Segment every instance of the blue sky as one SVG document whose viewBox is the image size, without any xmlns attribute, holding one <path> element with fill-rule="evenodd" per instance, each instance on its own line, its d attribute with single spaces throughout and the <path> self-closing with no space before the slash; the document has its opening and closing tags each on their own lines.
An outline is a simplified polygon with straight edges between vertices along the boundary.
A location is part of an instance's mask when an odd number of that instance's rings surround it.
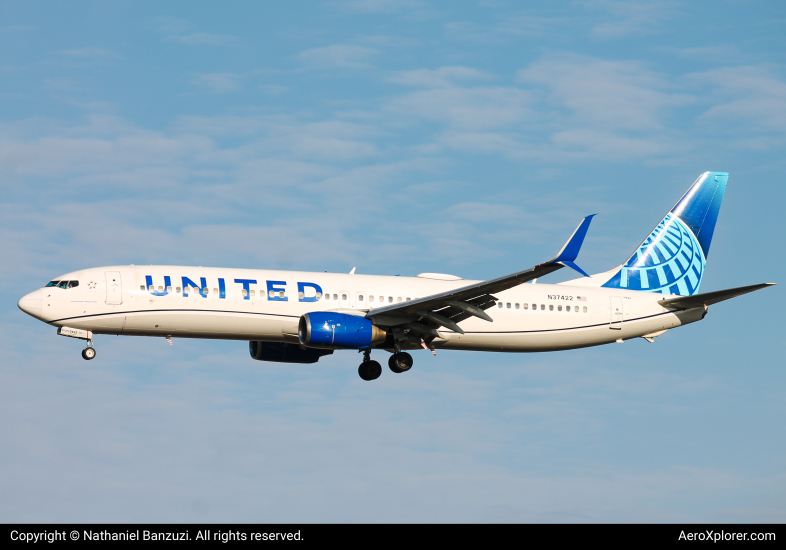
<svg viewBox="0 0 786 550">
<path fill-rule="evenodd" d="M 731 172 L 701 290 L 781 281 L 786 127 L 785 6 L 778 2 L 566 2 L 523 8 L 516 2 L 361 1 L 203 4 L 160 2 L 3 3 L 0 9 L 0 262 L 1 384 L 0 517 L 18 521 L 786 521 L 786 419 L 782 297 L 780 286 L 712 307 L 706 319 L 656 339 L 554 354 L 514 355 L 445 352 L 416 354 L 413 371 L 364 384 L 355 373 L 360 359 L 352 352 L 337 353 L 310 367 L 252 362 L 245 343 L 98 337 L 96 361 L 81 360 L 79 344 L 16 309 L 17 298 L 60 274 L 80 268 L 116 264 L 186 264 L 411 275 L 436 271 L 483 280 L 550 258 L 584 215 L 598 212 L 577 263 L 590 272 L 604 271 L 623 262 L 702 171 Z"/>
</svg>

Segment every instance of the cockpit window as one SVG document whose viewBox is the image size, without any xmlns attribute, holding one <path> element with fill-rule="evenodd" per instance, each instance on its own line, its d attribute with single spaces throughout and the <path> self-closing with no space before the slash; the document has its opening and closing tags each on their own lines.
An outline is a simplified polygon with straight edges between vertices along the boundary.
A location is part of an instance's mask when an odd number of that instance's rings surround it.
<svg viewBox="0 0 786 550">
<path fill-rule="evenodd" d="M 57 287 L 65 289 L 70 288 L 76 287 L 79 285 L 79 281 L 50 281 L 45 287 Z"/>
</svg>

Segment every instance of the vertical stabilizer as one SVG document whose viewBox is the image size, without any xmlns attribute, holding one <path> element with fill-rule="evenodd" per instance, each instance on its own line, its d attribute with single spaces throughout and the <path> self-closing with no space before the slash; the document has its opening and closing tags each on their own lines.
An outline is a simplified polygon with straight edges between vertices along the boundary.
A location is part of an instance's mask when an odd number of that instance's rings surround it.
<svg viewBox="0 0 786 550">
<path fill-rule="evenodd" d="M 602 287 L 621 288 L 686 296 L 692 295 L 698 292 L 705 267 L 707 257 L 728 178 L 728 172 L 706 172 L 701 175 L 632 255 Z"/>
</svg>

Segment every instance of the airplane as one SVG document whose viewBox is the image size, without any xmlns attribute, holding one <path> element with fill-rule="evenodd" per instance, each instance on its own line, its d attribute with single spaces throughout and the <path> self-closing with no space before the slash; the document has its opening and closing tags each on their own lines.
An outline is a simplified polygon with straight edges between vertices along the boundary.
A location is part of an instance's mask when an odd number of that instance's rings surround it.
<svg viewBox="0 0 786 550">
<path fill-rule="evenodd" d="M 337 350 L 356 350 L 364 355 L 357 374 L 365 381 L 377 379 L 383 371 L 380 363 L 371 359 L 372 349 L 390 352 L 388 366 L 393 373 L 407 372 L 413 365 L 412 350 L 424 349 L 436 354 L 437 349 L 507 352 L 546 352 L 602 345 L 642 337 L 651 343 L 668 330 L 704 319 L 710 305 L 773 285 L 766 283 L 704 293 L 699 291 L 716 222 L 728 179 L 728 172 L 703 172 L 624 264 L 609 271 L 589 276 L 575 262 L 594 214 L 585 217 L 555 257 L 531 268 L 486 281 L 468 281 L 452 275 L 425 272 L 413 277 L 348 274 L 174 266 L 112 266 L 87 269 L 65 274 L 19 299 L 18 307 L 29 315 L 58 328 L 57 334 L 87 341 L 81 355 L 88 361 L 96 357 L 93 335 L 125 335 L 173 338 L 249 340 L 250 355 L 256 360 L 289 363 L 313 363 Z M 565 267 L 575 270 L 583 277 L 556 284 L 542 284 L 536 280 Z"/>
</svg>

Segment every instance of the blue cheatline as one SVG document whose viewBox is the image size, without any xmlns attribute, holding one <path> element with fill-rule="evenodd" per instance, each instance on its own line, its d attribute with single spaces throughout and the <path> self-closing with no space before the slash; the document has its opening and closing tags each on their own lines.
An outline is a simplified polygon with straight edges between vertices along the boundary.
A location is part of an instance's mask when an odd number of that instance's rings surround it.
<svg viewBox="0 0 786 550">
<path fill-rule="evenodd" d="M 602 286 L 610 288 L 621 288 L 686 296 L 696 294 L 699 290 L 706 263 L 707 256 L 729 175 L 721 172 L 707 172 L 702 174 L 614 276 Z"/>
</svg>

